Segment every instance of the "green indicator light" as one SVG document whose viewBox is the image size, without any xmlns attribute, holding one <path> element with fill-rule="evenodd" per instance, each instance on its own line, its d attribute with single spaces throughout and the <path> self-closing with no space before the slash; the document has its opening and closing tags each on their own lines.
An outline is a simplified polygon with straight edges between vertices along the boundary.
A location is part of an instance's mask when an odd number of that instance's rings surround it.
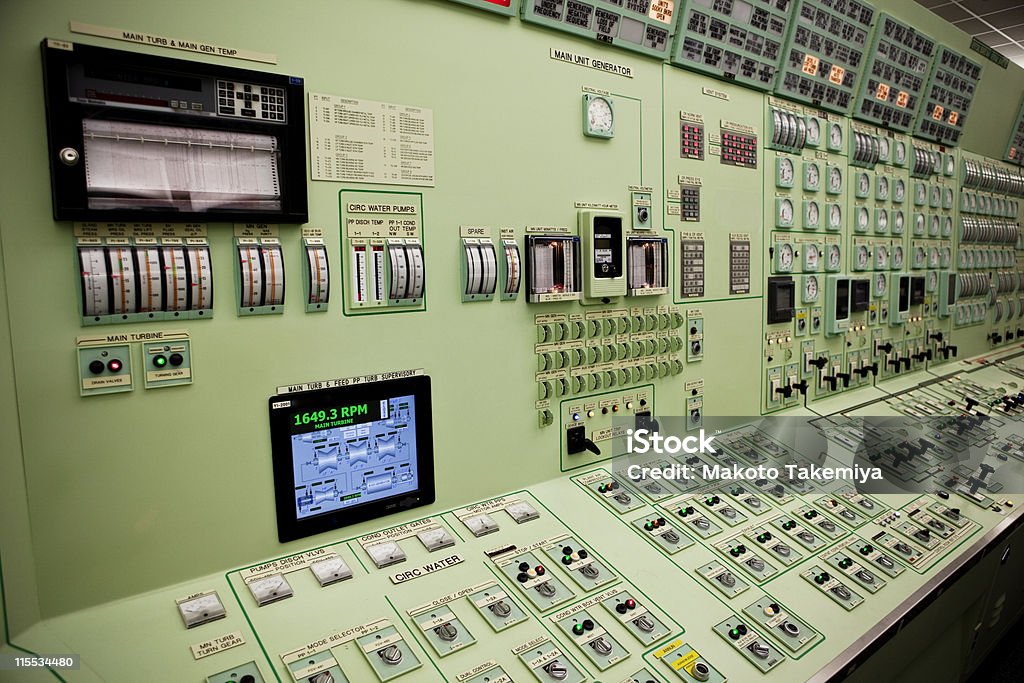
<svg viewBox="0 0 1024 683">
<path fill-rule="evenodd" d="M 160 368 L 165 367 L 167 363 L 167 358 L 162 355 L 158 355 L 153 358 L 153 366 Z"/>
</svg>

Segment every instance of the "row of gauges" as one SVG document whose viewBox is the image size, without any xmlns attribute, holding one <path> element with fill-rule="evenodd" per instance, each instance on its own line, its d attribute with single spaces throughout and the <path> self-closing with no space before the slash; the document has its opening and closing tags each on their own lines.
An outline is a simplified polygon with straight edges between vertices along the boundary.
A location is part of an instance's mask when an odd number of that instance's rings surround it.
<svg viewBox="0 0 1024 683">
<path fill-rule="evenodd" d="M 1024 271 L 1001 271 L 996 273 L 995 288 L 996 294 L 1002 294 L 1011 293 L 1018 290 L 1024 291 Z"/>
<path fill-rule="evenodd" d="M 959 326 L 984 323 L 987 319 L 987 303 L 975 302 L 957 305 L 955 311 L 955 325 Z"/>
<path fill-rule="evenodd" d="M 1015 304 L 1013 300 L 997 301 L 992 305 L 993 311 L 993 323 L 998 323 L 1002 321 L 1005 313 L 1005 318 L 1008 323 L 1015 316 L 1018 318 L 1024 317 L 1024 297 Z"/>
<path fill-rule="evenodd" d="M 112 246 L 80 246 L 78 250 L 82 319 L 85 325 L 122 322 L 212 317 L 213 297 L 213 278 L 209 247 L 205 245 L 173 246 Z"/>
<path fill-rule="evenodd" d="M 1024 196 L 1024 177 L 1015 171 L 999 168 L 991 164 L 975 160 L 965 159 L 963 165 L 962 187 L 997 192 L 1014 196 Z"/>
<path fill-rule="evenodd" d="M 990 294 L 990 279 L 987 273 L 957 273 L 957 298 L 966 298 Z"/>
<path fill-rule="evenodd" d="M 961 212 L 1011 218 L 1015 219 L 1019 216 L 1020 206 L 1017 201 L 963 190 L 961 194 Z"/>
<path fill-rule="evenodd" d="M 521 286 L 523 270 L 520 249 L 513 239 L 503 239 L 497 247 L 490 238 L 464 238 L 462 242 L 463 254 L 463 301 L 474 301 L 491 300 L 497 291 L 500 278 L 501 285 L 500 298 L 504 300 L 513 300 L 517 298 Z M 499 249 L 503 257 L 503 261 L 500 274 L 498 257 Z"/>
<path fill-rule="evenodd" d="M 841 246 L 836 243 L 830 243 L 823 246 L 815 243 L 805 243 L 801 244 L 785 241 L 777 241 L 772 251 L 773 263 L 773 273 L 792 273 L 796 268 L 796 260 L 800 257 L 802 266 L 799 270 L 810 272 L 816 272 L 820 270 L 827 272 L 838 272 L 842 270 Z"/>
<path fill-rule="evenodd" d="M 793 157 L 781 156 L 776 159 L 776 186 L 780 188 L 790 188 L 794 187 L 796 171 Z M 815 192 L 821 188 L 821 168 L 819 162 L 811 160 L 804 160 L 802 168 L 802 186 L 804 191 Z M 842 192 L 843 180 L 843 172 L 840 166 L 828 164 L 826 173 L 827 181 L 825 188 L 828 194 L 837 195 Z"/>
<path fill-rule="evenodd" d="M 853 270 L 857 271 L 874 270 L 899 270 L 903 268 L 905 260 L 903 246 L 898 243 L 892 244 L 884 243 L 856 244 L 854 248 Z M 951 267 L 951 248 L 947 246 L 940 247 L 933 245 L 928 246 L 915 244 L 912 248 L 911 268 L 916 269 L 928 268 L 933 269 Z"/>
<path fill-rule="evenodd" d="M 960 243 L 986 243 L 1015 245 L 1020 237 L 1020 228 L 1019 224 L 1006 221 L 968 217 L 961 217 Z"/>
<path fill-rule="evenodd" d="M 873 167 L 879 163 L 892 163 L 897 166 L 905 166 L 907 162 L 907 146 L 905 140 L 897 140 L 890 142 L 889 138 L 884 135 L 875 135 L 854 130 L 851 139 L 851 164 L 856 166 Z"/>
<path fill-rule="evenodd" d="M 959 247 L 958 252 L 958 268 L 966 270 L 977 269 L 987 269 L 999 267 L 1011 267 L 1015 265 L 1016 259 L 1014 251 L 1009 249 Z"/>
<path fill-rule="evenodd" d="M 874 274 L 868 279 L 855 279 L 855 281 L 865 288 L 865 295 L 857 297 L 863 300 L 867 295 L 867 288 L 870 287 L 870 295 L 876 298 L 886 297 L 890 292 L 889 284 L 890 276 L 896 277 L 896 274 L 880 272 Z M 801 303 L 810 304 L 819 302 L 823 288 L 821 282 L 821 278 L 817 275 L 812 274 L 802 276 Z M 931 271 L 926 276 L 914 279 L 923 282 L 925 291 L 937 291 L 940 281 L 939 271 Z M 838 277 L 833 275 L 829 279 Z"/>
<path fill-rule="evenodd" d="M 353 240 L 350 257 L 352 265 L 352 304 L 358 307 L 371 306 L 404 306 L 421 304 L 425 293 L 425 263 L 422 245 L 418 239 L 389 239 L 386 244 L 367 244 L 365 240 Z"/>
<path fill-rule="evenodd" d="M 796 221 L 794 201 L 786 197 L 776 198 L 776 207 L 775 228 L 796 228 Z M 817 230 L 821 228 L 822 214 L 819 202 L 814 200 L 803 200 L 803 206 L 802 221 L 799 227 L 808 230 Z M 825 202 L 826 228 L 830 231 L 838 231 L 842 229 L 842 209 L 838 203 Z"/>
<path fill-rule="evenodd" d="M 891 201 L 895 203 L 903 203 L 906 196 L 906 184 L 902 178 L 897 178 L 892 181 L 890 190 L 890 178 L 885 175 L 876 175 L 874 186 L 874 199 L 881 201 Z M 858 172 L 854 185 L 854 196 L 858 199 L 865 199 L 871 196 L 872 185 L 870 175 L 866 172 Z"/>
<path fill-rule="evenodd" d="M 943 173 L 948 176 L 952 176 L 955 169 L 955 162 L 952 156 L 947 154 L 945 165 L 943 165 L 943 156 L 940 152 L 913 145 L 913 163 L 910 170 L 911 176 L 917 178 L 927 178 L 934 174 Z"/>
<path fill-rule="evenodd" d="M 278 314 L 283 313 L 286 281 L 283 249 L 277 239 L 236 238 L 236 273 L 238 285 L 238 315 Z M 326 247 L 321 238 L 303 238 L 303 244 L 305 253 L 304 272 L 305 305 L 307 312 L 322 312 L 327 310 L 330 296 L 329 264 Z"/>
<path fill-rule="evenodd" d="M 806 147 L 813 148 L 820 147 L 822 140 L 822 121 L 827 126 L 826 147 L 829 151 L 838 152 L 843 150 L 844 134 L 843 125 L 837 121 L 830 121 L 814 116 L 807 116 L 784 109 L 770 108 L 771 120 L 770 147 L 787 151 L 797 151 Z"/>
</svg>

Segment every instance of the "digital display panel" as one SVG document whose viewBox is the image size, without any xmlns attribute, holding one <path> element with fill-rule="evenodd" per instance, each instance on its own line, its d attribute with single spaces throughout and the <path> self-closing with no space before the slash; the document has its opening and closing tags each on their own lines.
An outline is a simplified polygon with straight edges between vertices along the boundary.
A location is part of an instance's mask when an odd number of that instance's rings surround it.
<svg viewBox="0 0 1024 683">
<path fill-rule="evenodd" d="M 331 388 L 271 397 L 270 410 L 279 531 L 282 542 L 434 501 L 429 378 L 420 376 L 396 380 Z"/>
</svg>

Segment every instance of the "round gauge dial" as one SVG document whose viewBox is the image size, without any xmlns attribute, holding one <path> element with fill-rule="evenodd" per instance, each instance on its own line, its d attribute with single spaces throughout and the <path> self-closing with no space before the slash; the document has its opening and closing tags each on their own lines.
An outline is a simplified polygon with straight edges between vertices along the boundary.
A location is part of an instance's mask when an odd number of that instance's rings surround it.
<svg viewBox="0 0 1024 683">
<path fill-rule="evenodd" d="M 830 146 L 834 149 L 841 149 L 843 142 L 843 133 L 841 125 L 837 122 L 832 122 L 829 127 L 829 140 Z"/>
<path fill-rule="evenodd" d="M 927 275 L 928 281 L 927 287 L 929 291 L 933 291 L 937 288 L 938 280 L 938 275 L 937 271 L 929 271 Z"/>
<path fill-rule="evenodd" d="M 921 246 L 916 246 L 914 250 L 914 263 L 922 265 L 926 262 L 927 254 L 925 248 Z"/>
<path fill-rule="evenodd" d="M 840 168 L 832 165 L 829 170 L 828 186 L 831 193 L 836 193 L 840 192 L 842 185 L 842 172 Z"/>
<path fill-rule="evenodd" d="M 941 203 L 941 193 L 943 189 L 936 185 L 931 187 L 930 201 L 932 205 L 937 206 Z"/>
<path fill-rule="evenodd" d="M 881 245 L 877 247 L 876 256 L 876 268 L 888 268 L 889 254 L 887 247 Z"/>
<path fill-rule="evenodd" d="M 816 117 L 810 117 L 806 120 L 807 132 L 807 142 L 812 145 L 817 145 L 820 141 L 820 137 L 821 133 L 820 128 L 820 123 Z"/>
<path fill-rule="evenodd" d="M 818 295 L 819 288 L 817 276 L 812 275 L 805 277 L 804 284 L 804 301 L 815 301 Z"/>
<path fill-rule="evenodd" d="M 875 275 L 875 288 L 876 294 L 880 296 L 885 294 L 887 287 L 887 277 L 884 273 L 880 273 Z"/>
<path fill-rule="evenodd" d="M 887 214 L 884 210 L 880 210 L 877 212 L 876 223 L 876 230 L 880 232 L 885 232 L 888 228 L 888 218 Z"/>
<path fill-rule="evenodd" d="M 614 112 L 610 101 L 604 97 L 596 96 L 592 96 L 589 100 L 587 106 L 587 118 L 588 130 L 591 134 L 608 135 L 612 133 L 614 126 Z"/>
<path fill-rule="evenodd" d="M 858 268 L 864 269 L 867 268 L 870 258 L 869 248 L 865 245 L 859 245 L 857 249 L 856 260 Z"/>
<path fill-rule="evenodd" d="M 893 232 L 900 234 L 902 233 L 904 229 L 905 217 L 903 211 L 896 211 L 894 214 Z"/>
<path fill-rule="evenodd" d="M 944 188 L 943 193 L 943 206 L 948 208 L 952 206 L 953 202 L 953 190 L 950 188 Z"/>
<path fill-rule="evenodd" d="M 942 267 L 948 267 L 951 262 L 951 247 L 943 247 L 940 257 Z"/>
<path fill-rule="evenodd" d="M 779 261 L 780 269 L 784 269 L 787 270 L 792 268 L 793 258 L 794 254 L 792 245 L 785 243 L 779 247 Z"/>
<path fill-rule="evenodd" d="M 880 159 L 888 159 L 890 150 L 889 140 L 885 137 L 879 137 L 878 140 L 878 147 L 879 155 Z"/>
<path fill-rule="evenodd" d="M 955 163 L 954 159 L 952 155 L 946 155 L 945 162 L 945 175 L 949 176 L 953 175 L 955 168 Z"/>
<path fill-rule="evenodd" d="M 901 179 L 896 179 L 894 183 L 893 190 L 893 197 L 896 202 L 902 202 L 905 197 L 905 182 Z"/>
<path fill-rule="evenodd" d="M 940 228 L 940 217 L 937 215 L 932 215 L 929 226 L 929 234 L 934 236 L 939 234 Z"/>
<path fill-rule="evenodd" d="M 780 202 L 779 209 L 779 213 L 778 217 L 780 225 L 784 225 L 791 224 L 793 221 L 794 213 L 792 201 L 788 199 L 785 199 Z"/>
<path fill-rule="evenodd" d="M 867 230 L 870 222 L 870 215 L 868 209 L 865 207 L 859 207 L 857 211 L 857 225 L 860 230 Z"/>
<path fill-rule="evenodd" d="M 892 253 L 892 263 L 895 268 L 901 268 L 903 263 L 904 258 L 903 249 L 901 245 L 894 245 Z"/>
<path fill-rule="evenodd" d="M 221 604 L 217 595 L 211 594 L 209 595 L 201 596 L 182 605 L 182 610 L 190 614 L 201 613 L 207 613 L 216 608 L 221 611 Z"/>
<path fill-rule="evenodd" d="M 806 245 L 805 258 L 805 264 L 809 270 L 815 270 L 818 268 L 820 253 L 818 247 L 812 244 Z"/>
<path fill-rule="evenodd" d="M 820 211 L 817 202 L 810 202 L 807 206 L 807 222 L 809 226 L 816 226 L 819 224 L 820 216 Z"/>
<path fill-rule="evenodd" d="M 928 264 L 930 268 L 935 268 L 939 267 L 940 257 L 938 248 L 934 247 L 930 247 L 928 255 Z"/>
<path fill-rule="evenodd" d="M 884 176 L 878 177 L 878 193 L 880 197 L 884 199 L 888 196 L 889 190 L 889 184 L 888 179 Z"/>
<path fill-rule="evenodd" d="M 906 143 L 902 141 L 897 141 L 894 146 L 894 158 L 896 162 L 902 165 L 907 159 Z"/>
<path fill-rule="evenodd" d="M 865 196 L 869 193 L 870 189 L 870 181 L 868 175 L 865 173 L 859 173 L 857 181 L 858 192 L 861 196 Z"/>
<path fill-rule="evenodd" d="M 943 221 L 942 230 L 942 236 L 947 238 L 951 236 L 953 226 L 952 217 L 946 216 Z"/>
<path fill-rule="evenodd" d="M 841 207 L 837 204 L 831 204 L 829 208 L 829 224 L 833 229 L 837 229 L 841 227 L 842 217 L 842 212 Z"/>
<path fill-rule="evenodd" d="M 923 183 L 917 183 L 915 187 L 915 199 L 919 204 L 923 204 L 927 199 L 927 189 Z"/>
<path fill-rule="evenodd" d="M 925 228 L 925 218 L 923 214 L 915 214 L 915 226 L 914 230 L 915 234 L 924 234 Z"/>
<path fill-rule="evenodd" d="M 814 187 L 818 186 L 820 179 L 820 172 L 817 164 L 807 164 L 805 171 L 805 184 L 810 187 Z"/>
<path fill-rule="evenodd" d="M 828 245 L 828 266 L 834 269 L 839 267 L 841 259 L 841 255 L 839 245 L 835 244 Z"/>
<path fill-rule="evenodd" d="M 791 159 L 784 157 L 779 160 L 778 169 L 778 180 L 780 185 L 790 186 L 793 182 L 794 176 L 794 167 Z"/>
</svg>

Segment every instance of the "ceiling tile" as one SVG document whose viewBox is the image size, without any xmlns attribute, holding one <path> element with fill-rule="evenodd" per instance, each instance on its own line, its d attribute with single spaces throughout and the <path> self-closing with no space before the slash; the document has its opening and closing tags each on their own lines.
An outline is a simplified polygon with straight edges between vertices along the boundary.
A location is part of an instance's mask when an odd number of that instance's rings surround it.
<svg viewBox="0 0 1024 683">
<path fill-rule="evenodd" d="M 959 3 L 970 12 L 980 15 L 984 15 L 998 12 L 1001 13 L 1013 10 L 1021 10 L 1021 4 L 1019 0 L 959 0 Z"/>
<path fill-rule="evenodd" d="M 927 8 L 933 8 L 942 5 L 951 4 L 951 0 L 917 0 L 918 4 L 919 4 Z"/>
<path fill-rule="evenodd" d="M 951 4 L 949 5 L 943 5 L 933 8 L 933 10 L 936 14 L 950 22 L 962 21 L 973 16 L 955 4 Z"/>
<path fill-rule="evenodd" d="M 1017 45 L 1008 45 L 998 48 L 997 51 L 1012 60 L 1019 60 L 1024 58 L 1024 48 Z"/>
<path fill-rule="evenodd" d="M 957 28 L 965 32 L 969 35 L 976 36 L 985 33 L 993 32 L 992 27 L 985 23 L 981 20 L 972 18 L 955 24 Z M 999 42 L 1008 42 L 1005 38 L 999 37 Z"/>
<path fill-rule="evenodd" d="M 1024 24 L 1001 29 L 1001 32 L 1013 40 L 1020 42 L 1024 42 Z M 1005 37 L 1001 40 L 1005 41 Z M 1000 34 L 994 34 L 997 36 Z M 991 45 L 993 43 L 987 43 Z"/>
</svg>

